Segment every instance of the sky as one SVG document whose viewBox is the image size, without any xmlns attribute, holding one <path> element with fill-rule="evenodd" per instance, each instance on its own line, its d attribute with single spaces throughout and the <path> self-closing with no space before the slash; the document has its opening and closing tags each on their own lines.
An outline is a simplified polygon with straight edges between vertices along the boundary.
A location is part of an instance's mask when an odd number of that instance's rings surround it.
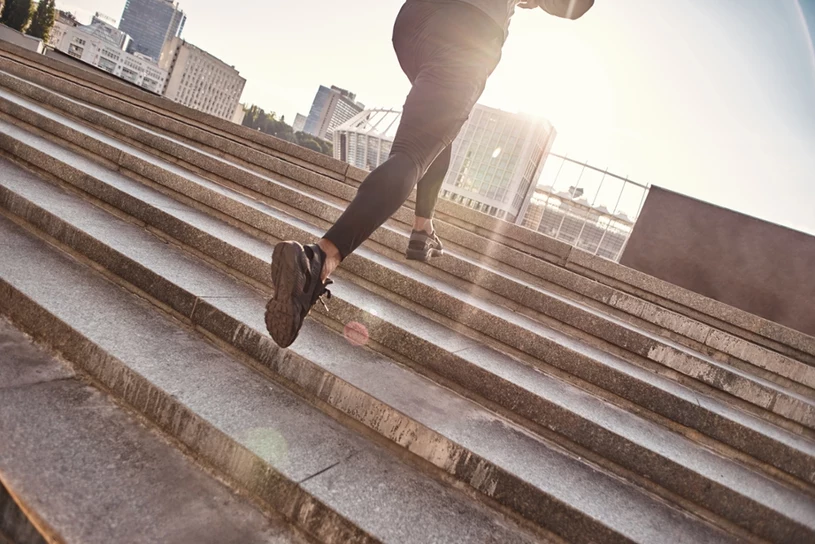
<svg viewBox="0 0 815 544">
<path fill-rule="evenodd" d="M 596 0 L 594 9 L 578 21 L 560 20 L 539 11 L 520 10 L 513 19 L 502 62 L 487 85 L 481 104 L 549 118 L 559 133 L 553 150 L 644 184 L 653 184 L 815 235 L 815 0 Z M 212 0 L 180 0 L 188 19 L 182 37 L 238 68 L 247 81 L 242 101 L 283 115 L 290 124 L 297 112 L 307 114 L 319 84 L 350 89 L 365 106 L 400 107 L 410 87 L 397 64 L 391 45 L 392 26 L 402 0 L 308 0 L 243 0 L 226 4 Z M 118 20 L 125 0 L 57 0 L 58 7 L 76 12 L 85 21 L 97 10 Z"/>
</svg>

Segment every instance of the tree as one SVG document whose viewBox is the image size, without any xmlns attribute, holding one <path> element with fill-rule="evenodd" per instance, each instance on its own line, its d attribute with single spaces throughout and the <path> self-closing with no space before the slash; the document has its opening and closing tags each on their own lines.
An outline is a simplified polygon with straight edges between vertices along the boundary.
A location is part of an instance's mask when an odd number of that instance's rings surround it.
<svg viewBox="0 0 815 544">
<path fill-rule="evenodd" d="M 34 37 L 39 38 L 46 42 L 48 41 L 55 19 L 55 0 L 40 0 L 29 27 L 26 33 Z"/>
<path fill-rule="evenodd" d="M 32 0 L 6 0 L 6 1 L 0 22 L 18 31 L 24 31 L 31 18 L 32 10 Z"/>
<path fill-rule="evenodd" d="M 276 114 L 273 112 L 266 113 L 262 108 L 252 105 L 247 111 L 242 125 L 251 128 L 327 155 L 333 156 L 333 145 L 329 142 L 322 140 L 304 132 L 294 132 L 292 127 L 285 122 L 285 117 L 283 116 L 278 120 Z"/>
<path fill-rule="evenodd" d="M 11 28 L 19 31 L 23 31 L 30 21 L 32 10 L 32 0 L 6 0 L 0 21 Z"/>
</svg>

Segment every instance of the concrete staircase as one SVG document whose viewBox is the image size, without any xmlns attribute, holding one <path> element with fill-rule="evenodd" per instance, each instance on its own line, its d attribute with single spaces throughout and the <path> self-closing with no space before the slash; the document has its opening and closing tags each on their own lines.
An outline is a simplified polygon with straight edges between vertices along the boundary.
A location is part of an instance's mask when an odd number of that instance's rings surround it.
<svg viewBox="0 0 815 544">
<path fill-rule="evenodd" d="M 293 347 L 280 351 L 264 331 L 263 309 L 270 292 L 269 265 L 272 245 L 281 239 L 315 240 L 343 209 L 365 174 L 327 157 L 197 113 L 83 71 L 0 44 L 0 312 L 177 443 L 181 449 L 267 509 L 274 510 L 299 533 L 319 542 L 815 542 L 815 339 L 573 249 L 544 236 L 443 201 L 437 227 L 449 254 L 427 266 L 402 259 L 412 219 L 411 202 L 340 268 L 328 312 L 318 306 Z"/>
</svg>

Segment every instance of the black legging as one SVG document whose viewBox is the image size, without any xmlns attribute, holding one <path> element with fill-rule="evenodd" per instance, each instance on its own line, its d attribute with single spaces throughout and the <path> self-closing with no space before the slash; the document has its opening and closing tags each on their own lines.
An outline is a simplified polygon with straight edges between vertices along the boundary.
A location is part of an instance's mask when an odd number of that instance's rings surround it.
<svg viewBox="0 0 815 544">
<path fill-rule="evenodd" d="M 408 0 L 396 20 L 393 42 L 401 67 L 412 83 L 412 88 L 406 100 L 400 125 L 393 142 L 390 157 L 370 174 L 361 185 L 355 198 L 324 237 L 338 248 L 343 259 L 355 250 L 405 202 L 413 188 L 417 186 L 416 216 L 432 219 L 439 192 L 451 161 L 451 145 L 484 89 L 487 79 L 499 62 L 505 32 L 484 13 L 466 3 L 451 0 L 443 2 L 422 0 Z"/>
</svg>

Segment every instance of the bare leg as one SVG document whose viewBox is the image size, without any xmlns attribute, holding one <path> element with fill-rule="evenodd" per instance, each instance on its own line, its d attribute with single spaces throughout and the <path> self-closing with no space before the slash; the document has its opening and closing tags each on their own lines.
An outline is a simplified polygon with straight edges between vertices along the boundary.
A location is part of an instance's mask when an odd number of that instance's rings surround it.
<svg viewBox="0 0 815 544">
<path fill-rule="evenodd" d="M 342 257 L 338 248 L 334 244 L 334 243 L 324 238 L 318 241 L 317 245 L 322 249 L 326 256 L 321 275 L 321 279 L 324 283 L 337 267 L 338 267 L 342 260 Z"/>
</svg>

